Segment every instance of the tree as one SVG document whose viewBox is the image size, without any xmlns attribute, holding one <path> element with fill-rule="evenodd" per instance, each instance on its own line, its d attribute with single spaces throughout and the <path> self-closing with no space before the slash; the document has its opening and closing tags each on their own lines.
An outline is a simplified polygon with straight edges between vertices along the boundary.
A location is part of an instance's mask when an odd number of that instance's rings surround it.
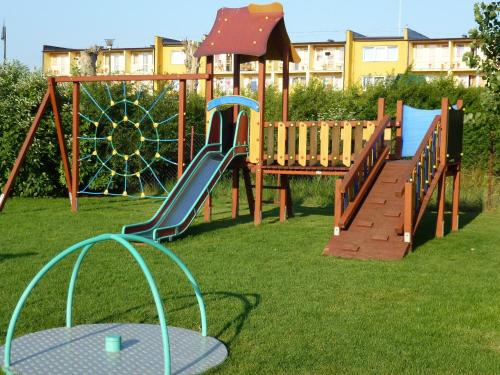
<svg viewBox="0 0 500 375">
<path fill-rule="evenodd" d="M 469 36 L 473 41 L 471 45 L 471 52 L 465 54 L 464 59 L 470 67 L 476 68 L 486 82 L 487 91 L 483 94 L 482 101 L 482 105 L 484 112 L 477 115 L 485 117 L 489 135 L 488 140 L 488 193 L 486 205 L 488 209 L 492 209 L 493 191 L 493 181 L 495 157 L 495 150 L 498 128 L 500 121 L 500 106 L 498 105 L 500 97 L 500 75 L 499 71 L 500 61 L 500 22 L 499 18 L 500 10 L 500 1 L 496 1 L 489 3 L 482 2 L 474 4 L 474 16 L 478 27 L 469 31 Z"/>
<path fill-rule="evenodd" d="M 185 65 L 187 73 L 196 74 L 199 72 L 200 63 L 200 59 L 194 56 L 195 51 L 198 49 L 200 43 L 196 41 L 185 39 L 183 42 L 183 47 L 185 54 Z M 198 86 L 198 80 L 190 80 L 188 82 L 187 91 L 196 91 Z"/>
<path fill-rule="evenodd" d="M 100 51 L 101 47 L 95 45 L 88 48 L 84 51 L 82 51 L 78 68 L 81 75 L 89 75 L 91 76 L 96 75 L 96 71 L 97 57 Z"/>
</svg>

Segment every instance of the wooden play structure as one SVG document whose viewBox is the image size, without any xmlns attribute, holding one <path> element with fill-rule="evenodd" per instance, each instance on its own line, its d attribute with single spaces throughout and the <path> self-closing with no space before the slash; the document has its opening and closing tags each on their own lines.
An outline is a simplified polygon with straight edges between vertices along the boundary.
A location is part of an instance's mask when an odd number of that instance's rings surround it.
<svg viewBox="0 0 500 375">
<path fill-rule="evenodd" d="M 283 8 L 277 3 L 266 5 L 251 5 L 241 8 L 223 8 L 218 11 L 214 25 L 194 55 L 206 58 L 206 73 L 194 75 L 82 77 L 59 77 L 49 79 L 49 88 L 3 192 L 0 209 L 4 204 L 16 175 L 30 145 L 43 112 L 51 102 L 73 211 L 77 210 L 78 185 L 79 83 L 87 81 L 152 81 L 179 80 L 178 153 L 178 174 L 180 179 L 173 193 L 150 221 L 124 227 L 123 234 L 140 234 L 153 239 L 172 238 L 185 231 L 204 203 L 204 218 L 210 221 L 212 201 L 209 194 L 225 169 L 232 169 L 232 218 L 239 215 L 240 173 L 243 173 L 248 203 L 256 225 L 262 222 L 263 188 L 277 189 L 279 193 L 280 222 L 293 215 L 290 176 L 338 176 L 335 185 L 333 236 L 324 249 L 324 254 L 351 258 L 396 259 L 403 257 L 411 248 L 412 241 L 434 190 L 438 189 L 436 237 L 444 234 L 445 185 L 447 176 L 453 176 L 452 230 L 458 230 L 459 199 L 463 120 L 462 101 L 452 107 L 445 97 L 439 110 L 424 110 L 412 108 L 398 100 L 395 120 L 385 113 L 385 102 L 382 97 L 378 101 L 377 119 L 317 121 L 291 121 L 289 117 L 289 64 L 300 62 L 300 58 L 292 46 L 285 27 Z M 212 163 L 213 168 L 204 181 L 199 175 L 204 169 L 192 163 L 184 172 L 186 80 L 205 80 L 207 141 L 203 153 L 192 161 L 201 165 Z M 266 63 L 269 59 L 282 61 L 282 121 L 265 121 L 265 89 Z M 57 82 L 73 82 L 73 156 L 71 167 L 66 153 L 55 91 Z M 233 96 L 213 99 L 214 57 L 218 54 L 234 54 Z M 240 63 L 258 60 L 258 93 L 256 103 L 240 96 Z M 278 186 L 264 186 L 264 175 L 277 175 Z M 159 223 L 166 225 L 174 220 L 176 225 L 160 227 Z M 182 215 L 176 211 L 185 202 Z M 189 195 L 190 185 L 197 188 Z M 224 150 L 224 142 L 232 145 Z M 250 112 L 241 112 L 250 107 Z"/>
</svg>

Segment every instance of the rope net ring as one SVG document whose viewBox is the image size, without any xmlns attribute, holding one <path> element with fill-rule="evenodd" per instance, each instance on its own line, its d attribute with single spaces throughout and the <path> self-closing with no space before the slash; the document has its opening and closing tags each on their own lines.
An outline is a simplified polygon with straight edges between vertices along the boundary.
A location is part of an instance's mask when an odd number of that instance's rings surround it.
<svg viewBox="0 0 500 375">
<path fill-rule="evenodd" d="M 87 153 L 79 160 L 94 163 L 96 171 L 83 189 L 78 193 L 83 194 L 128 196 L 130 191 L 137 191 L 140 197 L 148 197 L 155 198 L 160 196 L 147 194 L 145 184 L 151 185 L 151 181 L 157 186 L 160 194 L 168 194 L 164 179 L 161 172 L 165 172 L 166 168 L 178 165 L 172 156 L 176 154 L 173 149 L 177 147 L 176 128 L 169 126 L 178 115 L 177 113 L 158 119 L 159 113 L 164 116 L 163 111 L 154 111 L 168 94 L 170 86 L 164 87 L 156 98 L 148 103 L 149 95 L 144 95 L 142 88 L 137 89 L 131 100 L 126 84 L 122 81 L 119 97 L 113 96 L 112 89 L 107 83 L 104 87 L 107 103 L 100 102 L 85 85 L 81 84 L 82 91 L 90 102 L 92 109 L 89 114 L 79 113 L 80 117 L 89 127 L 87 134 L 78 138 L 87 142 Z M 149 175 L 149 180 L 145 179 L 145 175 Z"/>
</svg>

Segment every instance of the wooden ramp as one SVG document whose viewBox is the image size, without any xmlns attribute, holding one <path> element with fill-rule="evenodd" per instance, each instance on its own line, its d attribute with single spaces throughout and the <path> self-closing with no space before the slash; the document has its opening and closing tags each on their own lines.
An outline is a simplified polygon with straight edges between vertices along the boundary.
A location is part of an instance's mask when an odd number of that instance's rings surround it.
<svg viewBox="0 0 500 375">
<path fill-rule="evenodd" d="M 411 165 L 412 160 L 398 160 L 394 161 L 386 161 L 362 204 L 352 220 L 351 224 L 337 236 L 333 236 L 324 249 L 323 254 L 348 258 L 393 260 L 402 258 L 409 249 L 409 243 L 404 243 L 402 223 L 404 206 L 404 185 L 408 177 L 408 170 Z"/>
</svg>

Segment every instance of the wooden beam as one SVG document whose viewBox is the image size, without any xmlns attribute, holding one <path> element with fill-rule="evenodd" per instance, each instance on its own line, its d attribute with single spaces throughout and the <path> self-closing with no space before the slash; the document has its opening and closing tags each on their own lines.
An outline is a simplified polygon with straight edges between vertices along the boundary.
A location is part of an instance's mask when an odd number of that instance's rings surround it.
<svg viewBox="0 0 500 375">
<path fill-rule="evenodd" d="M 385 115 L 385 98 L 378 98 L 377 109 L 377 121 L 381 121 Z"/>
<path fill-rule="evenodd" d="M 342 193 L 341 191 L 343 182 L 341 178 L 337 178 L 335 182 L 334 209 L 334 236 L 339 236 L 340 234 L 340 219 L 342 215 Z"/>
<path fill-rule="evenodd" d="M 0 210 L 1 212 L 8 198 L 12 188 L 14 182 L 25 159 L 26 155 L 30 148 L 34 139 L 35 134 L 39 126 L 41 120 L 49 103 L 50 93 L 48 89 L 47 90 L 38 109 L 34 119 L 31 125 L 27 135 L 19 152 L 15 162 L 0 196 Z"/>
<path fill-rule="evenodd" d="M 266 66 L 266 62 L 265 57 L 259 57 L 258 87 L 259 119 L 258 125 L 259 127 L 258 150 L 258 154 L 256 170 L 255 195 L 254 225 L 259 225 L 262 220 L 262 211 L 263 189 L 263 144 L 264 132 L 265 110 L 265 88 Z"/>
<path fill-rule="evenodd" d="M 186 80 L 180 80 L 179 83 L 178 106 L 178 147 L 177 170 L 177 174 L 178 180 L 182 175 L 184 170 L 185 162 L 184 157 L 185 159 L 186 121 Z"/>
<path fill-rule="evenodd" d="M 240 93 L 240 55 L 236 54 L 234 54 L 233 61 L 233 95 L 239 95 Z M 239 106 L 234 104 L 233 119 L 236 122 L 239 111 Z"/>
<path fill-rule="evenodd" d="M 403 120 L 403 100 L 398 100 L 397 102 L 396 115 L 396 137 L 395 152 L 396 158 L 400 159 L 402 156 L 402 150 L 403 140 L 402 136 Z"/>
<path fill-rule="evenodd" d="M 239 168 L 235 167 L 234 167 L 232 171 L 232 220 L 237 219 L 237 218 L 239 214 Z"/>
<path fill-rule="evenodd" d="M 72 212 L 78 212 L 78 200 L 79 178 L 79 160 L 80 156 L 79 147 L 80 119 L 79 120 L 80 97 L 80 83 L 74 81 L 73 85 L 72 100 L 72 147 L 72 161 L 71 206 Z"/>
<path fill-rule="evenodd" d="M 206 80 L 211 79 L 210 73 L 207 70 L 207 74 L 162 74 L 140 75 L 110 75 L 88 76 L 65 76 L 55 77 L 54 80 L 56 83 L 65 82 L 87 82 L 132 81 L 145 81 L 168 80 L 200 80 L 204 79 Z"/>
<path fill-rule="evenodd" d="M 404 242 L 408 243 L 412 243 L 413 224 L 414 216 L 414 197 L 413 182 L 406 182 L 404 189 L 404 210 L 403 217 L 404 223 L 403 221 Z"/>
<path fill-rule="evenodd" d="M 280 222 L 285 222 L 287 217 L 287 194 L 286 185 L 285 183 L 288 176 L 286 175 L 278 175 L 279 179 L 279 206 L 280 210 L 279 212 Z"/>
<path fill-rule="evenodd" d="M 205 92 L 205 98 L 206 104 L 213 99 L 213 56 L 206 56 L 206 72 L 208 76 L 206 79 Z M 209 194 L 205 203 L 204 210 L 204 220 L 208 222 L 211 220 L 212 206 L 212 198 L 211 194 Z M 206 122 L 210 121 L 206 117 Z M 208 134 L 205 135 L 208 137 Z"/>
<path fill-rule="evenodd" d="M 444 219 L 446 187 L 446 172 L 444 171 L 441 176 L 438 182 L 437 210 L 436 229 L 436 237 L 440 238 L 444 236 Z"/>
<path fill-rule="evenodd" d="M 250 215 L 254 216 L 255 206 L 255 202 L 253 194 L 251 178 L 250 171 L 247 167 L 243 167 L 242 169 L 245 186 L 246 193 L 248 205 L 250 213 Z"/>
<path fill-rule="evenodd" d="M 453 187 L 452 210 L 452 218 L 451 231 L 457 231 L 459 227 L 459 211 L 460 189 L 460 180 L 461 176 L 460 165 L 458 165 L 456 170 L 453 176 Z"/>
<path fill-rule="evenodd" d="M 290 179 L 288 175 L 282 175 L 287 178 L 285 180 L 286 197 L 287 215 L 289 218 L 294 216 L 293 203 L 292 193 L 290 183 Z"/>
<path fill-rule="evenodd" d="M 289 69 L 290 51 L 288 45 L 284 47 L 283 58 L 283 70 L 282 93 L 282 121 L 285 122 L 289 120 Z"/>
<path fill-rule="evenodd" d="M 72 184 L 72 180 L 70 171 L 70 167 L 66 147 L 60 114 L 56 91 L 56 85 L 54 77 L 50 77 L 48 80 L 48 86 L 53 113 L 57 137 L 63 165 L 68 192 L 68 193 L 71 198 Z"/>
</svg>

